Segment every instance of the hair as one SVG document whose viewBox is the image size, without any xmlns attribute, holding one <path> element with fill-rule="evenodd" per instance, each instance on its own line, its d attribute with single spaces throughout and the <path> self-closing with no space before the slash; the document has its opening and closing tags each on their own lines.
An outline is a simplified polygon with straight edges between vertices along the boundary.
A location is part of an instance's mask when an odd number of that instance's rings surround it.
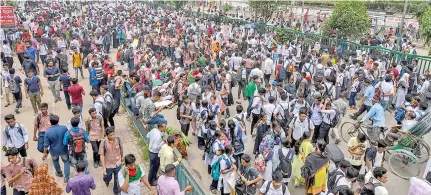
<svg viewBox="0 0 431 195">
<path fill-rule="evenodd" d="M 17 156 L 19 154 L 19 150 L 17 148 L 11 147 L 13 148 L 8 148 L 6 152 L 5 151 L 5 156 Z"/>
<path fill-rule="evenodd" d="M 299 110 L 299 115 L 305 114 L 306 116 L 308 111 L 306 107 L 301 107 Z"/>
<path fill-rule="evenodd" d="M 110 126 L 106 128 L 105 131 L 106 136 L 107 136 L 112 133 L 115 132 L 115 127 L 114 126 Z"/>
<path fill-rule="evenodd" d="M 108 86 L 107 85 L 104 85 L 100 86 L 100 88 L 105 90 L 106 92 L 108 90 Z"/>
<path fill-rule="evenodd" d="M 239 114 L 243 112 L 243 106 L 241 105 L 237 105 L 236 108 L 236 112 Z"/>
<path fill-rule="evenodd" d="M 124 161 L 126 165 L 129 165 L 135 163 L 136 159 L 137 158 L 133 155 L 135 154 L 128 154 L 124 157 Z"/>
<path fill-rule="evenodd" d="M 317 140 L 316 147 L 317 149 L 318 147 L 319 151 L 324 152 L 326 148 L 327 143 L 323 140 Z"/>
<path fill-rule="evenodd" d="M 339 166 L 341 169 L 346 169 L 352 166 L 351 164 L 348 160 L 344 159 L 340 161 Z"/>
<path fill-rule="evenodd" d="M 359 172 L 356 168 L 350 167 L 347 169 L 346 176 L 346 178 L 350 179 L 355 178 L 357 178 L 359 176 Z"/>
<path fill-rule="evenodd" d="M 40 108 L 44 108 L 48 109 L 48 104 L 46 103 L 41 103 L 39 107 L 40 110 Z"/>
<path fill-rule="evenodd" d="M 95 108 L 90 108 L 88 112 L 90 114 L 97 111 Z"/>
<path fill-rule="evenodd" d="M 99 96 L 100 94 L 97 90 L 93 90 L 90 92 L 90 96 L 95 97 Z"/>
<path fill-rule="evenodd" d="M 347 188 L 342 188 L 338 190 L 338 195 L 354 195 L 354 193 L 351 189 Z M 373 195 L 375 194 L 373 193 L 372 193 Z"/>
<path fill-rule="evenodd" d="M 86 166 L 87 166 L 85 161 L 84 160 L 80 160 L 77 162 L 76 169 L 78 173 L 80 173 L 85 171 Z"/>
<path fill-rule="evenodd" d="M 251 159 L 250 155 L 246 154 L 243 154 L 241 157 L 241 159 L 245 161 L 246 163 L 250 163 Z"/>
<path fill-rule="evenodd" d="M 50 118 L 50 124 L 53 125 L 57 125 L 59 122 L 59 117 L 56 115 L 51 115 Z"/>
<path fill-rule="evenodd" d="M 387 172 L 387 170 L 383 167 L 376 167 L 373 171 L 373 177 L 377 179 L 380 177 L 380 178 L 384 176 Z"/>
<path fill-rule="evenodd" d="M 158 129 L 159 128 L 163 127 L 163 125 L 167 125 L 167 123 L 165 122 L 160 122 L 158 123 L 157 124 Z"/>
<path fill-rule="evenodd" d="M 364 133 L 358 133 L 357 138 L 358 139 L 360 143 L 364 143 L 366 141 L 366 137 Z"/>
<path fill-rule="evenodd" d="M 271 95 L 268 99 L 269 103 L 274 103 L 275 102 L 275 98 L 272 96 Z"/>
<path fill-rule="evenodd" d="M 300 149 L 301 143 L 300 142 L 296 142 L 294 146 L 295 155 L 301 154 L 300 153 Z"/>
<path fill-rule="evenodd" d="M 202 106 L 203 107 L 207 108 L 208 106 L 208 101 L 206 100 L 204 100 L 201 102 Z M 241 106 L 240 104 L 239 106 Z"/>
<path fill-rule="evenodd" d="M 231 154 L 233 150 L 233 149 L 232 145 L 229 145 L 225 147 L 224 150 L 225 154 Z"/>
<path fill-rule="evenodd" d="M 283 137 L 282 139 L 281 137 L 280 143 L 281 141 L 281 145 L 285 147 L 289 147 L 290 143 L 287 137 Z"/>
<path fill-rule="evenodd" d="M 15 69 L 14 68 L 10 68 L 8 71 L 10 75 L 11 73 L 11 75 L 15 74 Z"/>
<path fill-rule="evenodd" d="M 75 114 L 81 113 L 81 110 L 79 108 L 75 107 L 72 109 L 72 113 Z"/>
<path fill-rule="evenodd" d="M 176 170 L 176 169 L 175 165 L 171 164 L 167 164 L 165 167 L 165 173 L 168 174 L 174 173 L 172 172 Z"/>
<path fill-rule="evenodd" d="M 380 138 L 377 142 L 377 146 L 380 148 L 384 148 L 388 146 L 387 145 L 385 141 L 381 139 Z"/>
<path fill-rule="evenodd" d="M 5 122 L 7 120 L 13 120 L 11 119 L 15 120 L 15 116 L 13 114 L 9 114 L 5 116 L 4 118 Z"/>
<path fill-rule="evenodd" d="M 78 79 L 76 78 L 72 78 L 72 84 L 77 84 L 78 83 Z"/>
<path fill-rule="evenodd" d="M 281 100 L 286 101 L 288 97 L 287 93 L 283 92 L 281 95 Z"/>
<path fill-rule="evenodd" d="M 72 127 L 78 127 L 78 126 L 80 122 L 80 118 L 78 117 L 73 117 L 70 121 L 70 123 Z"/>
<path fill-rule="evenodd" d="M 170 146 L 175 143 L 175 139 L 176 139 L 174 135 L 172 135 L 168 137 L 167 140 L 168 146 Z"/>
<path fill-rule="evenodd" d="M 154 97 L 161 97 L 161 93 L 158 91 L 154 91 L 152 95 Z"/>
<path fill-rule="evenodd" d="M 272 180 L 276 182 L 282 182 L 283 180 L 283 175 L 281 171 L 277 170 L 273 172 L 272 176 Z"/>
<path fill-rule="evenodd" d="M 416 113 L 411 111 L 409 113 L 408 111 L 408 115 L 411 119 L 415 119 L 416 117 Z"/>
</svg>

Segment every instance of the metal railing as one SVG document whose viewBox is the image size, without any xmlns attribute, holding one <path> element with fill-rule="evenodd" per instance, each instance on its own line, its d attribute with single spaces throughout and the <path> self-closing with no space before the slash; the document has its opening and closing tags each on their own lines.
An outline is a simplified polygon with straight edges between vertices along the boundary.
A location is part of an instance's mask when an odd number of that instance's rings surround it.
<svg viewBox="0 0 431 195">
<path fill-rule="evenodd" d="M 202 195 L 211 194 L 207 189 L 209 187 L 204 185 L 199 177 L 195 174 L 193 170 L 187 161 L 183 159 L 176 167 L 176 178 L 179 184 L 180 188 L 182 190 L 188 185 L 193 186 L 193 190 L 186 194 L 195 195 Z M 149 131 L 145 129 L 143 124 L 140 120 L 135 118 L 133 112 L 129 109 L 130 102 L 122 97 L 121 102 L 127 113 L 138 130 L 143 140 L 147 143 L 150 143 L 146 136 Z M 173 159 L 177 159 L 182 156 L 176 148 L 174 148 L 174 152 L 175 158 Z"/>
<path fill-rule="evenodd" d="M 227 22 L 240 25 L 248 24 L 252 23 L 257 32 L 261 33 L 269 31 L 274 31 L 277 29 L 281 30 L 288 34 L 289 40 L 296 40 L 300 39 L 304 40 L 320 42 L 322 47 L 325 47 L 341 57 L 346 57 L 358 50 L 368 53 L 372 56 L 381 58 L 385 57 L 386 61 L 389 65 L 392 63 L 399 63 L 404 60 L 410 63 L 413 60 L 418 60 L 419 74 L 422 74 L 426 71 L 431 71 L 431 56 L 424 56 L 404 53 L 399 51 L 392 50 L 378 46 L 369 46 L 346 40 L 337 39 L 324 36 L 317 34 L 305 33 L 289 28 L 282 28 L 271 25 L 261 23 L 257 23 L 241 19 L 222 16 L 200 12 L 193 11 L 190 9 L 183 9 L 184 15 L 188 17 L 195 17 L 202 18 L 219 22 Z M 155 3 L 142 1 L 142 3 L 154 8 L 159 8 L 173 10 L 176 8 L 168 4 Z M 337 53 L 337 48 L 339 52 L 341 46 L 341 53 Z"/>
</svg>

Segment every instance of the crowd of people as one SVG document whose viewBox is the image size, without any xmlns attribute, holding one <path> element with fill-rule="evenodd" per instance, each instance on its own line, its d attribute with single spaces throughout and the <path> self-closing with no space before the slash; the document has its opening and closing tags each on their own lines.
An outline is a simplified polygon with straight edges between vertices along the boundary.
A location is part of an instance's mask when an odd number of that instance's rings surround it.
<svg viewBox="0 0 431 195">
<path fill-rule="evenodd" d="M 319 42 L 307 48 L 301 39 L 279 42 L 274 32 L 263 32 L 248 25 L 221 23 L 200 18 L 191 18 L 180 12 L 151 7 L 140 2 L 55 4 L 47 9 L 19 15 L 22 21 L 19 27 L 6 33 L 2 48 L 2 97 L 6 96 L 5 108 L 16 102 L 15 114 L 8 114 L 3 118 L 7 124 L 2 131 L 2 145 L 9 163 L 2 165 L 2 195 L 6 193 L 6 183 L 13 188 L 14 194 L 34 193 L 31 187 L 34 171 L 38 166 L 37 160 L 26 153 L 29 147 L 29 130 L 17 121 L 23 102 L 23 92 L 30 101 L 34 112 L 33 139 L 44 160 L 51 156 L 57 178 L 62 176 L 67 184 L 64 191 L 79 195 L 89 194 L 97 187 L 89 169 L 91 159 L 87 156 L 86 145 L 91 146 L 94 169 L 103 169 L 103 180 L 108 187 L 113 179 L 113 194 L 140 194 L 142 181 L 152 194 L 169 195 L 185 193 L 194 189 L 191 185 L 181 189 L 175 178 L 175 167 L 184 159 L 175 157 L 173 150 L 178 145 L 176 136 L 166 134 L 167 127 L 179 123 L 182 137 L 197 136 L 198 143 L 188 146 L 202 149 L 202 160 L 212 180 L 208 187 L 213 194 L 265 194 L 288 195 L 290 181 L 296 189 L 303 186 L 305 194 L 364 195 L 388 195 L 385 185 L 388 179 L 384 156 L 387 148 L 403 138 L 429 112 L 431 99 L 430 76 L 427 71 L 420 73 L 416 59 L 389 63 L 388 57 L 355 51 L 346 56 L 340 55 L 333 45 L 324 45 Z M 123 127 L 115 126 L 114 117 L 118 115 L 121 102 L 133 113 L 133 118 L 142 122 L 148 131 L 149 169 L 147 175 L 133 154 L 124 154 L 121 138 L 116 136 L 115 130 Z M 337 145 L 340 141 L 338 126 L 348 110 L 358 110 L 350 117 L 360 123 L 372 123 L 370 129 L 348 140 L 348 153 L 343 154 Z M 49 112 L 48 104 L 41 101 L 45 91 L 41 79 L 46 79 L 56 105 L 64 101 L 73 115 L 67 124 L 59 124 L 59 113 Z M 398 125 L 390 129 L 385 138 L 379 137 L 379 133 L 387 126 L 385 111 L 393 112 Z M 86 92 L 80 80 L 88 80 L 93 106 L 85 109 L 83 102 Z M 166 119 L 161 112 L 166 109 L 175 109 L 178 122 Z M 366 44 L 383 44 L 371 35 Z M 423 182 L 430 192 L 431 172 Z M 44 2 L 28 2 L 38 7 L 52 4 Z M 69 7 L 79 9 L 81 14 L 71 14 Z M 76 174 L 72 176 L 70 166 L 75 168 Z M 112 60 L 109 54 L 114 51 L 116 57 Z M 14 62 L 13 55 L 18 56 L 19 62 Z M 83 72 L 88 70 L 89 77 L 85 78 Z M 64 165 L 62 171 L 59 161 L 60 157 Z M 83 110 L 88 113 L 88 118 L 83 117 Z M 246 148 L 253 148 L 252 153 L 247 153 Z M 252 139 L 252 145 L 248 145 L 247 139 Z M 20 73 L 26 78 L 21 80 Z"/>
</svg>

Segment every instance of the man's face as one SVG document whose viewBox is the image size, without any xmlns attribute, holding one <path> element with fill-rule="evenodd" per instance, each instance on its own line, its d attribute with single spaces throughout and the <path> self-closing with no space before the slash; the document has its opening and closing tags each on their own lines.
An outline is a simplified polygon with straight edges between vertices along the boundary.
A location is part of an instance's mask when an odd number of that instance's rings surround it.
<svg viewBox="0 0 431 195">
<path fill-rule="evenodd" d="M 41 113 L 46 114 L 48 109 L 46 108 L 40 108 L 39 111 L 40 109 Z"/>
<path fill-rule="evenodd" d="M 48 63 L 48 67 L 52 68 L 53 66 L 53 62 L 52 61 Z"/>
<path fill-rule="evenodd" d="M 73 116 L 76 117 L 80 117 L 80 113 L 74 113 Z"/>
<path fill-rule="evenodd" d="M 136 164 L 135 163 L 131 163 L 133 164 L 129 164 L 125 166 L 129 169 L 135 169 L 136 168 Z"/>
<path fill-rule="evenodd" d="M 215 99 L 214 98 L 210 98 L 210 102 L 211 104 L 215 104 Z"/>
<path fill-rule="evenodd" d="M 281 182 L 275 181 L 273 179 L 272 184 L 275 189 L 277 189 L 281 186 Z"/>
<path fill-rule="evenodd" d="M 97 116 L 97 112 L 93 112 L 89 115 L 93 118 L 96 118 Z"/>
<path fill-rule="evenodd" d="M 302 114 L 300 115 L 299 116 L 300 120 L 303 121 L 307 118 L 307 115 L 306 114 Z"/>
<path fill-rule="evenodd" d="M 249 166 L 248 165 L 248 164 L 245 160 L 241 159 L 241 164 L 245 167 Z"/>
<path fill-rule="evenodd" d="M 17 156 L 13 155 L 11 155 L 7 157 L 9 162 L 16 162 L 17 158 Z"/>
<path fill-rule="evenodd" d="M 28 75 L 27 73 L 28 77 L 31 77 L 29 78 L 33 77 L 33 72 L 31 70 L 29 73 L 28 71 Z"/>
<path fill-rule="evenodd" d="M 107 135 L 109 141 L 110 140 L 114 140 L 115 136 L 115 132 L 113 132 Z"/>
<path fill-rule="evenodd" d="M 10 120 L 5 120 L 5 121 L 10 127 L 14 127 L 15 125 L 15 119 L 8 119 Z"/>
<path fill-rule="evenodd" d="M 378 178 L 377 178 L 380 182 L 385 183 L 387 182 L 387 174 L 383 175 L 382 177 Z"/>
</svg>

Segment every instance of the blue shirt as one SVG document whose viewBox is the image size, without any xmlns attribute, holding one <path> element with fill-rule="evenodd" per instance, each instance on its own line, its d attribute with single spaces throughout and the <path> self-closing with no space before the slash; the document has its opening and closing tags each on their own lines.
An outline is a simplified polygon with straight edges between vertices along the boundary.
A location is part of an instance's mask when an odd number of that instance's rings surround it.
<svg viewBox="0 0 431 195">
<path fill-rule="evenodd" d="M 35 76 L 37 73 L 37 65 L 33 62 L 35 61 L 29 60 L 25 60 L 24 62 L 23 60 L 22 67 L 23 68 L 26 75 L 29 73 L 27 72 L 33 72 Z"/>
<path fill-rule="evenodd" d="M 50 75 L 54 75 L 59 73 L 59 69 L 57 67 L 47 68 L 49 67 L 45 68 L 44 75 L 45 76 Z M 60 76 L 57 76 L 53 77 L 48 77 L 48 81 L 56 81 L 59 77 Z"/>
<path fill-rule="evenodd" d="M 62 125 L 56 125 L 50 127 L 45 134 L 44 139 L 44 147 L 49 147 L 49 151 L 52 156 L 56 156 L 61 155 L 68 154 L 68 146 L 63 144 L 63 141 L 65 134 L 68 130 L 66 126 Z"/>
<path fill-rule="evenodd" d="M 60 76 L 60 80 L 62 83 L 64 89 L 66 89 L 71 86 L 70 81 L 71 81 L 71 77 L 66 73 L 64 74 L 63 74 Z"/>
<path fill-rule="evenodd" d="M 98 81 L 96 74 L 97 75 L 95 70 L 93 69 L 95 68 L 90 68 L 89 72 L 90 76 L 90 85 L 96 85 L 99 83 L 99 79 Z"/>
<path fill-rule="evenodd" d="M 363 122 L 369 119 L 372 119 L 373 123 L 373 127 L 384 127 L 386 126 L 385 121 L 385 112 L 383 108 L 380 103 L 375 103 L 377 104 L 374 104 L 364 117 L 363 117 L 361 121 Z"/>
<path fill-rule="evenodd" d="M 64 136 L 63 143 L 63 144 L 67 146 L 70 142 L 72 138 L 72 137 L 69 132 L 70 131 L 67 131 Z M 85 142 L 90 142 L 90 140 L 86 131 L 84 130 L 86 129 L 82 129 L 82 132 L 84 136 Z M 72 127 L 71 130 L 72 131 L 75 133 L 78 133 L 80 128 L 76 127 Z"/>
<path fill-rule="evenodd" d="M 30 47 L 26 49 L 25 48 L 24 54 L 27 54 L 27 56 L 34 61 L 35 61 L 36 53 L 37 52 L 35 48 L 34 47 Z"/>
<path fill-rule="evenodd" d="M 371 85 L 367 87 L 364 91 L 364 97 L 366 98 L 364 102 L 364 105 L 371 106 L 373 106 L 372 102 L 372 98 L 373 100 L 375 90 L 373 86 Z"/>
<path fill-rule="evenodd" d="M 94 179 L 91 175 L 82 173 L 78 173 L 71 178 L 70 179 L 67 184 L 65 189 L 68 194 L 71 190 L 72 191 L 72 195 L 91 195 L 91 193 L 90 189 L 94 190 L 96 187 Z"/>
<path fill-rule="evenodd" d="M 28 88 L 28 92 L 33 92 L 31 93 L 40 92 L 40 88 L 38 84 L 39 84 L 40 80 L 37 76 L 33 76 L 32 78 L 28 78 L 28 76 L 25 80 L 24 83 L 27 87 Z"/>
</svg>

